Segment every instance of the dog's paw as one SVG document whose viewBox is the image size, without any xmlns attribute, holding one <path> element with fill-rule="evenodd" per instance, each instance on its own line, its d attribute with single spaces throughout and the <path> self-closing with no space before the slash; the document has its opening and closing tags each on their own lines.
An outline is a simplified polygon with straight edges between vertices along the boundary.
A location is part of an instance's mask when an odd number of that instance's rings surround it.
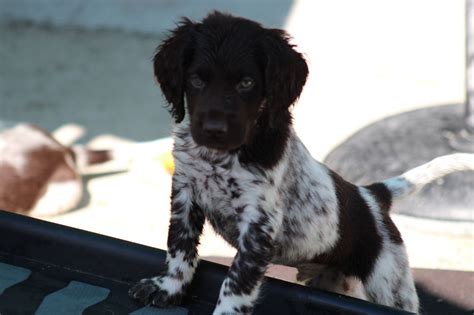
<svg viewBox="0 0 474 315">
<path fill-rule="evenodd" d="M 143 279 L 133 286 L 128 292 L 130 297 L 137 299 L 140 303 L 145 304 L 149 304 L 154 305 L 160 307 L 165 307 L 180 304 L 182 300 L 184 294 L 183 290 L 178 290 L 174 289 L 171 293 L 166 287 L 167 281 L 166 277 L 156 277 L 149 279 Z"/>
</svg>

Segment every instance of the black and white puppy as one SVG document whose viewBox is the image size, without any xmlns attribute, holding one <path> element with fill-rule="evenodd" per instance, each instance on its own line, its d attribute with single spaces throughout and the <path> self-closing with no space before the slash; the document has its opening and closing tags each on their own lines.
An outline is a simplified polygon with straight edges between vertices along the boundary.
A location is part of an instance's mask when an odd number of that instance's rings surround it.
<svg viewBox="0 0 474 315">
<path fill-rule="evenodd" d="M 393 200 L 419 188 L 424 184 L 454 169 L 474 168 L 471 155 L 461 155 L 444 157 L 392 179 L 364 187 L 355 186 L 313 159 L 293 130 L 290 108 L 302 91 L 308 72 L 305 60 L 289 42 L 289 36 L 282 30 L 265 28 L 252 21 L 214 12 L 197 24 L 185 18 L 159 48 L 154 60 L 155 74 L 175 118 L 174 145 L 175 172 L 173 176 L 171 214 L 168 241 L 167 269 L 163 275 L 141 281 L 130 290 L 131 296 L 145 303 L 162 306 L 178 303 L 191 281 L 198 262 L 197 248 L 204 221 L 208 220 L 219 234 L 238 250 L 222 287 L 214 314 L 248 314 L 252 312 L 267 266 L 271 262 L 300 267 L 299 279 L 309 285 L 351 295 L 377 303 L 417 312 L 418 300 L 402 239 L 388 213 Z"/>
</svg>

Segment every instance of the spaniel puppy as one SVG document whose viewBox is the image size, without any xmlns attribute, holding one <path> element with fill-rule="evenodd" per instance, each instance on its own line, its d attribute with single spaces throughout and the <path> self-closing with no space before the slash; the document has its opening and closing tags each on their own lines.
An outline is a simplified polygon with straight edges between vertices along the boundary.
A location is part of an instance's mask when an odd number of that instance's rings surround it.
<svg viewBox="0 0 474 315">
<path fill-rule="evenodd" d="M 290 43 L 288 35 L 283 30 L 262 28 L 261 24 L 215 11 L 198 24 L 185 18 L 159 48 L 154 58 L 154 72 L 175 119 L 174 146 L 175 171 L 172 182 L 171 215 L 168 238 L 167 268 L 162 275 L 142 280 L 130 289 L 130 295 L 144 303 L 163 306 L 179 303 L 193 277 L 198 261 L 197 248 L 204 221 L 208 220 L 219 234 L 238 250 L 220 292 L 214 314 L 251 314 L 267 267 L 270 262 L 300 267 L 299 279 L 309 285 L 356 296 L 377 303 L 417 312 L 418 300 L 408 262 L 406 251 L 400 234 L 389 216 L 389 209 L 394 200 L 420 188 L 424 184 L 455 169 L 474 169 L 473 156 L 463 155 L 444 157 L 392 179 L 364 187 L 355 186 L 313 159 L 293 130 L 289 108 L 300 95 L 308 73 L 306 62 Z"/>
</svg>

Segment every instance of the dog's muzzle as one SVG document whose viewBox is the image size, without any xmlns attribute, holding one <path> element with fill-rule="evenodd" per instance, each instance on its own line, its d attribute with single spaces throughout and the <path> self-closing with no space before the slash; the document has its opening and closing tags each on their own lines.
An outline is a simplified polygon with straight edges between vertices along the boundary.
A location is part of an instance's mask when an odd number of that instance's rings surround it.
<svg viewBox="0 0 474 315">
<path fill-rule="evenodd" d="M 227 135 L 228 131 L 228 124 L 225 120 L 219 119 L 206 119 L 202 124 L 202 131 L 207 138 L 214 139 L 223 138 Z"/>
<path fill-rule="evenodd" d="M 238 121 L 224 115 L 220 117 L 203 117 L 191 123 L 191 133 L 194 140 L 197 144 L 213 149 L 224 150 L 232 150 L 242 145 L 245 139 L 245 126 L 243 126 Z"/>
</svg>

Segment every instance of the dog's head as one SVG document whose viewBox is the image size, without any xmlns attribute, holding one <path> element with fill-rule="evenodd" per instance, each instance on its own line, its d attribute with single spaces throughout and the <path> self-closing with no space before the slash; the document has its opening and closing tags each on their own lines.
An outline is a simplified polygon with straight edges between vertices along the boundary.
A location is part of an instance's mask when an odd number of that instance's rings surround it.
<svg viewBox="0 0 474 315">
<path fill-rule="evenodd" d="M 185 115 L 185 99 L 190 122 L 192 136 L 196 144 L 219 150 L 233 150 L 249 142 L 256 126 L 264 124 L 266 128 L 280 128 L 282 123 L 288 124 L 291 119 L 289 108 L 300 95 L 308 73 L 307 65 L 301 54 L 295 51 L 289 41 L 288 35 L 283 30 L 263 28 L 259 23 L 217 12 L 214 12 L 197 24 L 185 18 L 159 48 L 154 58 L 154 72 L 165 97 L 170 104 L 170 110 L 177 123 L 182 121 Z"/>
</svg>

